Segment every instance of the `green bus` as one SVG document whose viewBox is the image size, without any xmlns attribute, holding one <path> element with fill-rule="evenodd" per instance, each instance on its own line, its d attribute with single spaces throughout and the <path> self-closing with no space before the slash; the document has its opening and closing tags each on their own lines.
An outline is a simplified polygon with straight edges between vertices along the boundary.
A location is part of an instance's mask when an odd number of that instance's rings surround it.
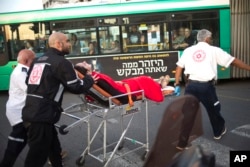
<svg viewBox="0 0 250 167">
<path fill-rule="evenodd" d="M 140 75 L 148 75 L 156 79 L 163 75 L 169 75 L 173 80 L 177 60 L 185 47 L 180 47 L 184 40 L 184 36 L 188 36 L 193 37 L 192 45 L 196 43 L 196 37 L 197 31 L 204 28 L 210 30 L 213 34 L 213 45 L 222 47 L 225 51 L 230 52 L 230 11 L 229 0 L 157 0 L 139 2 L 104 4 L 88 6 L 79 6 L 60 8 L 54 8 L 21 12 L 4 13 L 0 13 L 0 90 L 8 90 L 10 75 L 13 69 L 17 64 L 16 60 L 19 50 L 30 47 L 39 57 L 45 52 L 48 47 L 48 38 L 50 34 L 57 31 L 62 32 L 68 35 L 72 43 L 71 53 L 65 56 L 73 63 L 84 61 L 90 62 L 96 70 L 102 71 L 117 80 Z M 219 79 L 230 78 L 230 69 L 218 67 L 218 71 Z"/>
</svg>

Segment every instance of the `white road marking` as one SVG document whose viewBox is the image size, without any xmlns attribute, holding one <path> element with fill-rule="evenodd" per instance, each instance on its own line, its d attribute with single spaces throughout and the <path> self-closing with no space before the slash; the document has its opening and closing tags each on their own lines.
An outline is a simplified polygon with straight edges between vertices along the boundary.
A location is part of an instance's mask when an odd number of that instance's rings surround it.
<svg viewBox="0 0 250 167">
<path fill-rule="evenodd" d="M 244 125 L 236 128 L 232 130 L 231 131 L 231 132 L 240 136 L 250 138 L 250 124 L 246 125 Z"/>
<path fill-rule="evenodd" d="M 226 146 L 216 142 L 217 141 L 207 139 L 202 137 L 200 137 L 198 138 L 192 142 L 192 145 L 200 145 L 206 153 L 207 152 L 213 153 L 215 154 L 216 162 L 216 166 L 223 167 L 229 167 L 230 150 L 234 150 L 231 148 Z M 125 167 L 130 166 L 132 165 L 134 167 L 140 167 L 143 165 L 143 161 L 139 158 L 141 158 L 140 155 L 139 155 L 135 153 L 131 153 L 126 156 L 125 157 L 116 159 L 110 163 L 110 167 L 114 167 L 118 166 Z M 122 148 L 125 149 L 127 148 Z"/>
</svg>

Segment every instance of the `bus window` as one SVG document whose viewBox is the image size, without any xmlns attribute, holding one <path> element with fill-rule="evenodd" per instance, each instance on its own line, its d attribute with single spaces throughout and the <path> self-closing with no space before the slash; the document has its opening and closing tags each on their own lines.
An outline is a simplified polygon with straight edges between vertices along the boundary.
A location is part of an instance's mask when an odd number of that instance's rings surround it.
<svg viewBox="0 0 250 167">
<path fill-rule="evenodd" d="M 94 55 L 98 54 L 97 39 L 97 34 L 96 30 L 98 29 L 94 28 L 97 26 L 96 21 L 96 19 L 89 19 L 83 20 L 77 19 L 79 20 L 65 20 L 61 21 L 51 22 L 51 27 L 52 31 L 59 31 L 63 33 L 68 35 L 68 37 L 71 41 L 71 53 L 65 56 L 69 56 L 90 55 Z"/>
<path fill-rule="evenodd" d="M 67 35 L 70 40 L 71 44 L 71 50 L 69 54 L 66 56 L 72 56 L 87 55 L 91 55 L 98 54 L 98 50 L 96 40 L 97 42 L 96 32 L 96 28 L 80 28 L 78 29 L 72 29 L 58 30 L 61 32 Z M 94 48 L 94 52 L 90 51 L 93 49 L 91 48 Z M 71 22 L 68 22 L 68 24 L 71 24 Z"/>
<path fill-rule="evenodd" d="M 164 31 L 161 25 L 161 24 L 140 24 L 139 26 L 135 25 L 132 25 L 128 27 L 124 27 L 123 25 L 123 30 L 125 30 L 122 35 L 124 44 L 123 48 L 125 48 L 124 50 L 128 52 L 135 52 L 152 51 L 156 51 L 163 50 L 164 42 L 164 34 L 160 32 Z"/>
<path fill-rule="evenodd" d="M 179 45 L 183 43 L 184 43 L 184 39 L 185 37 L 184 33 L 185 31 L 184 27 L 181 26 L 177 28 L 172 30 L 172 35 L 171 33 L 172 41 L 172 45 L 174 49 L 178 49 Z"/>
<path fill-rule="evenodd" d="M 70 33 L 68 38 L 70 39 L 71 45 L 71 49 L 70 54 L 77 55 L 79 55 L 81 52 L 81 47 L 80 40 L 77 38 L 79 38 L 77 34 L 78 33 L 73 32 L 75 33 Z"/>
<path fill-rule="evenodd" d="M 28 49 L 33 50 L 36 54 L 38 56 L 42 55 L 45 50 L 46 50 L 47 46 L 46 32 L 45 27 L 46 29 L 45 23 L 27 23 L 25 24 L 18 24 L 6 25 L 6 39 L 11 60 L 16 60 L 17 55 L 20 50 L 25 48 Z"/>
<path fill-rule="evenodd" d="M 119 26 L 113 26 L 109 27 L 100 27 L 99 30 L 99 43 L 101 48 L 101 52 L 104 53 L 119 53 L 121 52 L 120 39 L 120 33 Z"/>
<path fill-rule="evenodd" d="M 4 36 L 2 32 L 1 31 L 1 26 L 0 29 L 0 54 L 3 54 L 5 51 L 4 38 Z"/>
<path fill-rule="evenodd" d="M 173 22 L 171 24 L 172 29 L 171 34 L 171 48 L 181 50 L 186 48 L 197 43 L 197 34 L 200 29 L 207 29 L 211 31 L 213 35 L 213 45 L 218 46 L 219 46 L 219 39 L 218 34 L 219 30 L 218 13 L 219 12 L 212 11 L 208 11 L 210 12 L 205 12 L 199 13 L 201 12 L 196 12 L 182 13 L 172 14 L 172 18 Z"/>
<path fill-rule="evenodd" d="M 80 33 L 79 35 L 83 36 L 80 38 L 82 43 L 82 45 L 84 45 L 83 49 L 82 49 L 81 53 L 88 55 L 95 55 L 99 53 L 97 41 L 97 35 L 96 28 L 90 28 L 86 29 L 84 33 Z"/>
<path fill-rule="evenodd" d="M 163 50 L 163 45 L 164 41 L 162 37 L 159 35 L 161 35 L 160 30 L 160 24 L 154 24 L 146 26 L 148 27 L 147 33 L 147 37 L 148 51 L 152 51 Z"/>
<path fill-rule="evenodd" d="M 0 69 L 1 67 L 1 66 L 7 64 L 9 60 L 6 47 L 5 36 L 5 28 L 4 26 L 0 26 Z M 1 78 L 1 73 L 0 76 Z"/>
<path fill-rule="evenodd" d="M 172 49 L 181 49 L 181 50 L 186 48 L 197 43 L 197 34 L 199 30 L 205 28 L 205 29 L 209 29 L 213 34 L 214 42 L 213 40 L 213 45 L 219 46 L 218 45 L 218 25 L 216 21 L 193 21 L 188 23 L 181 22 L 173 24 L 175 28 L 173 29 L 171 33 L 172 39 Z"/>
<path fill-rule="evenodd" d="M 190 29 L 192 28 L 188 28 L 191 26 L 181 26 L 179 27 L 178 28 L 173 30 L 172 37 L 172 45 L 173 49 L 184 49 L 195 44 L 196 44 L 196 33 L 192 33 L 197 31 Z"/>
<path fill-rule="evenodd" d="M 139 52 L 143 51 L 143 46 L 144 42 L 146 42 L 145 38 L 147 37 L 147 34 L 142 32 L 138 25 L 133 25 L 131 26 L 127 26 L 122 28 L 125 32 L 123 34 L 123 42 L 124 46 L 123 47 L 125 52 Z M 146 29 L 142 31 L 147 31 L 147 27 L 144 28 Z"/>
</svg>

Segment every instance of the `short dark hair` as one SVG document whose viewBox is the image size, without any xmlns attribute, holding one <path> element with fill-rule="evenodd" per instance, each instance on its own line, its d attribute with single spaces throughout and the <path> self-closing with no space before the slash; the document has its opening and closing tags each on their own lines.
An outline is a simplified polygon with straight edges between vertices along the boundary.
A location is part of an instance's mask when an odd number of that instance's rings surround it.
<svg viewBox="0 0 250 167">
<path fill-rule="evenodd" d="M 81 74 L 86 75 L 87 73 L 87 69 L 86 69 L 83 67 L 75 65 L 74 68 L 75 69 L 81 73 Z"/>
</svg>

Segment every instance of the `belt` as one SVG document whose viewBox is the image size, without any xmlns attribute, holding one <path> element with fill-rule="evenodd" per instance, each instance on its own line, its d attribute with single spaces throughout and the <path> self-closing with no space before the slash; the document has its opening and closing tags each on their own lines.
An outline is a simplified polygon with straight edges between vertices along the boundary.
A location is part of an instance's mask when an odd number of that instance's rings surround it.
<svg viewBox="0 0 250 167">
<path fill-rule="evenodd" d="M 188 82 L 193 83 L 214 83 L 216 81 L 214 79 L 207 81 L 201 81 L 188 79 Z"/>
</svg>

